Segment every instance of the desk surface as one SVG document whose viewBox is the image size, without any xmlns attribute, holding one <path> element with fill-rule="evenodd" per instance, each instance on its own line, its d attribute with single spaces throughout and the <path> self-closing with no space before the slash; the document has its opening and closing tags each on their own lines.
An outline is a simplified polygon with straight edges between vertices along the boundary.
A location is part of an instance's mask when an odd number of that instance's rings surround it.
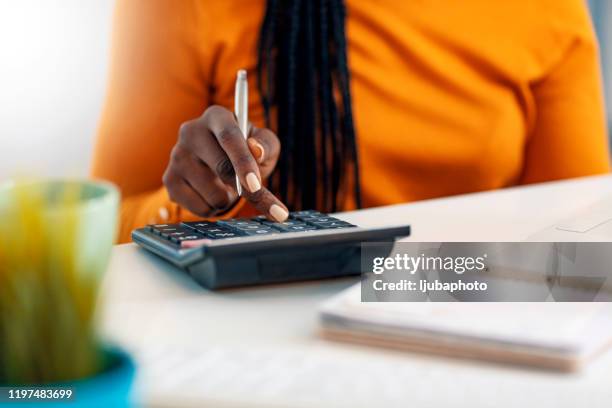
<svg viewBox="0 0 612 408">
<path fill-rule="evenodd" d="M 612 400 L 612 352 L 598 359 L 580 373 L 560 374 L 527 369 L 326 342 L 317 337 L 317 307 L 324 300 L 355 283 L 357 279 L 343 279 L 212 292 L 200 288 L 185 275 L 132 244 L 116 246 L 104 284 L 102 320 L 105 333 L 133 353 L 142 364 L 139 376 L 140 397 L 164 405 L 163 395 L 171 395 L 176 398 L 171 405 L 205 395 L 204 401 L 216 406 L 399 406 L 502 407 L 506 406 L 563 407 L 609 407 Z M 359 211 L 342 214 L 341 218 L 366 227 L 404 222 L 412 224 L 414 241 L 519 241 L 612 193 L 612 176 L 600 176 Z M 206 365 L 205 373 L 196 371 L 198 364 L 184 364 L 185 355 Z M 155 357 L 156 352 L 169 357 L 165 360 Z"/>
</svg>

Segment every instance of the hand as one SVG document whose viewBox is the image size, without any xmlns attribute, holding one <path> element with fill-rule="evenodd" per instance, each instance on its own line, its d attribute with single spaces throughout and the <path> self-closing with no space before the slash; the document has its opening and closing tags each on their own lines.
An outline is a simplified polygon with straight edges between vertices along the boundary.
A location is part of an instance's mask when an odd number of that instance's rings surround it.
<svg viewBox="0 0 612 408">
<path fill-rule="evenodd" d="M 262 213 L 279 222 L 285 221 L 288 215 L 287 207 L 264 187 L 262 182 L 271 174 L 277 162 L 280 150 L 280 142 L 276 135 L 268 129 L 251 127 L 249 140 L 245 139 L 232 112 L 220 106 L 210 106 L 200 118 L 185 122 L 180 127 L 178 140 L 171 153 L 170 161 L 163 177 L 163 182 L 172 200 L 195 214 L 204 217 L 210 217 L 229 208 L 238 199 L 235 176 L 237 172 L 242 188 L 244 197 Z"/>
</svg>

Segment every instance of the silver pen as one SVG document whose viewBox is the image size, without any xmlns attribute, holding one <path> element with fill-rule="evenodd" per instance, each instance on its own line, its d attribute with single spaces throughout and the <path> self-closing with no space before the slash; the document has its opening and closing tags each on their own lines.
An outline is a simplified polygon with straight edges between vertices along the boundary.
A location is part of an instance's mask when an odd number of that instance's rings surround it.
<svg viewBox="0 0 612 408">
<path fill-rule="evenodd" d="M 237 72 L 237 76 L 235 86 L 234 111 L 239 127 L 246 141 L 248 134 L 248 83 L 246 70 L 242 69 Z M 238 176 L 236 173 L 236 187 L 238 195 L 242 196 L 242 187 Z"/>
</svg>

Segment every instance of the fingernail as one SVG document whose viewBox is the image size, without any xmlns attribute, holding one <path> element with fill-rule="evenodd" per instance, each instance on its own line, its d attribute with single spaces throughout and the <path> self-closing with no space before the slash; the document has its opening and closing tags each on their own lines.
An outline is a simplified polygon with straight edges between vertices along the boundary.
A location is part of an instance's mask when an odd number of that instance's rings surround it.
<svg viewBox="0 0 612 408">
<path fill-rule="evenodd" d="M 288 212 L 283 208 L 276 204 L 272 204 L 269 211 L 272 216 L 276 221 L 281 222 L 285 221 L 288 217 Z"/>
<path fill-rule="evenodd" d="M 254 193 L 261 189 L 261 185 L 259 180 L 255 173 L 251 172 L 247 174 L 246 179 L 247 184 L 251 193 Z"/>
<path fill-rule="evenodd" d="M 256 151 L 254 155 L 258 163 L 262 163 L 264 160 L 264 155 L 265 151 L 262 145 L 254 139 L 249 139 L 249 143 Z"/>
</svg>

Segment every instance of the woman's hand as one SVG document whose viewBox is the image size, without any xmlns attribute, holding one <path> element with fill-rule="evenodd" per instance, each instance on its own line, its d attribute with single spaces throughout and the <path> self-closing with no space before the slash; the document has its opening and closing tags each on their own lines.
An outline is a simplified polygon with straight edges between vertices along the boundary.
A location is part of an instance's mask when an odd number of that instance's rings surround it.
<svg viewBox="0 0 612 408">
<path fill-rule="evenodd" d="M 243 191 L 243 196 L 261 212 L 277 222 L 285 221 L 288 215 L 287 209 L 262 183 L 272 172 L 277 162 L 280 150 L 280 142 L 276 135 L 268 129 L 251 127 L 249 140 L 245 139 L 232 112 L 220 106 L 210 106 L 200 118 L 185 122 L 180 127 L 178 140 L 171 153 L 170 161 L 163 177 L 163 182 L 172 200 L 195 214 L 204 217 L 210 217 L 229 208 L 238 199 L 235 176 L 238 175 Z"/>
</svg>

